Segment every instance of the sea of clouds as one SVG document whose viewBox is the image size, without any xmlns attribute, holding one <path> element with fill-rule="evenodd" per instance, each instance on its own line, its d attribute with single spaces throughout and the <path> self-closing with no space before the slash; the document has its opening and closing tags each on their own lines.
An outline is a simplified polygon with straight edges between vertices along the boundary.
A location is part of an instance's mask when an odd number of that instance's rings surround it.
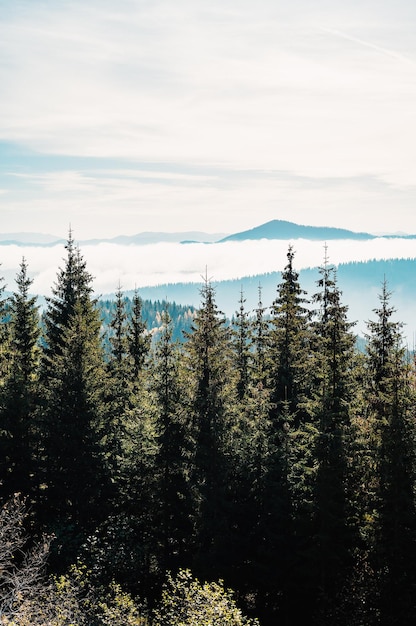
<svg viewBox="0 0 416 626">
<path fill-rule="evenodd" d="M 180 282 L 201 282 L 203 276 L 208 275 L 214 282 L 282 270 L 287 262 L 288 241 L 271 240 L 228 242 L 212 244 L 194 243 L 190 244 L 162 243 L 143 245 L 119 245 L 108 243 L 81 246 L 81 252 L 87 263 L 87 268 L 94 278 L 93 286 L 97 295 L 112 293 L 120 286 L 125 291 L 141 287 Z M 41 295 L 49 295 L 59 269 L 65 265 L 66 251 L 63 244 L 49 247 L 43 247 L 8 245 L 0 246 L 0 276 L 4 277 L 7 291 L 14 291 L 16 275 L 23 257 L 27 260 L 29 274 L 33 279 L 32 292 Z M 328 242 L 326 253 L 330 263 L 337 264 L 355 261 L 396 258 L 416 258 L 416 239 L 377 239 L 366 241 L 338 240 Z M 295 251 L 295 266 L 297 270 L 322 265 L 325 254 L 325 242 L 299 239 L 291 242 Z"/>
</svg>

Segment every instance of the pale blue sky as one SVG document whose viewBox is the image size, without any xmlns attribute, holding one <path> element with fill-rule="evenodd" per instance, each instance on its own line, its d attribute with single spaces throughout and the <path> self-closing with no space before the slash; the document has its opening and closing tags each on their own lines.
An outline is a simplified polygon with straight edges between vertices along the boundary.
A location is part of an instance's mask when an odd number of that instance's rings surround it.
<svg viewBox="0 0 416 626">
<path fill-rule="evenodd" d="M 239 0 L 88 0 L 1 0 L 0 21 L 0 211 L 2 232 L 39 231 L 64 236 L 71 222 L 79 239 L 137 233 L 145 230 L 231 232 L 249 228 L 271 219 L 286 219 L 301 223 L 336 226 L 374 232 L 416 232 L 416 3 L 402 0 L 335 1 Z"/>
</svg>

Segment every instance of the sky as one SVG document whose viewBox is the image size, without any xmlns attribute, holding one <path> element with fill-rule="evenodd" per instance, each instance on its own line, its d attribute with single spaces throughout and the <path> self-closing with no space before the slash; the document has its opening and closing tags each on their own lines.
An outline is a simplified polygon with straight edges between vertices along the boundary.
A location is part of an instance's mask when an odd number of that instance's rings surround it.
<svg viewBox="0 0 416 626">
<path fill-rule="evenodd" d="M 407 0 L 203 0 L 0 0 L 0 232 L 44 232 L 65 238 L 70 224 L 78 240 L 152 231 L 195 231 L 234 233 L 276 218 L 304 224 L 334 226 L 373 233 L 416 232 L 416 2 Z"/>
</svg>

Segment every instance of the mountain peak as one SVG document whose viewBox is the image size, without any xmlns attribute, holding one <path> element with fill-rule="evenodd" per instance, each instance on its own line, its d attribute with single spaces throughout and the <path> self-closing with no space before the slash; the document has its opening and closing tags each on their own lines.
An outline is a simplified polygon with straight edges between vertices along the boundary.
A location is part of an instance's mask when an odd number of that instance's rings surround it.
<svg viewBox="0 0 416 626">
<path fill-rule="evenodd" d="M 32 244 L 39 245 L 46 245 L 62 241 L 62 238 L 52 235 L 43 233 L 25 232 L 16 232 L 14 233 L 0 233 L 0 243 Z"/>
<path fill-rule="evenodd" d="M 222 239 L 221 242 L 230 241 L 240 241 L 254 239 L 281 239 L 279 240 L 294 239 L 324 240 L 347 239 L 363 240 L 376 238 L 372 234 L 331 227 L 321 227 L 304 225 L 300 225 L 292 222 L 276 219 L 263 224 L 252 229 L 230 235 Z"/>
</svg>

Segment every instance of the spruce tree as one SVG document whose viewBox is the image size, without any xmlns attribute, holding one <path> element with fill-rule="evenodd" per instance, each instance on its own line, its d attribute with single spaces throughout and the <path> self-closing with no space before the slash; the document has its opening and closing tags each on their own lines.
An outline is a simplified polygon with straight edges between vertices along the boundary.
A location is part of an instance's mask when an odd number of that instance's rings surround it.
<svg viewBox="0 0 416 626">
<path fill-rule="evenodd" d="M 308 356 L 310 347 L 309 326 L 310 313 L 307 307 L 306 292 L 300 288 L 299 276 L 293 266 L 294 256 L 294 249 L 290 244 L 287 256 L 288 262 L 282 273 L 282 281 L 278 286 L 278 293 L 271 310 L 270 354 L 272 359 L 272 400 L 275 405 L 275 414 L 282 412 L 282 408 L 288 403 L 287 409 L 293 414 L 299 414 L 305 403 L 308 371 Z"/>
<path fill-rule="evenodd" d="M 268 348 L 269 326 L 269 321 L 265 315 L 267 308 L 263 305 L 262 298 L 262 288 L 260 284 L 258 287 L 258 303 L 254 312 L 255 316 L 252 324 L 253 366 L 253 373 L 255 381 L 264 388 L 268 386 L 267 370 Z"/>
<path fill-rule="evenodd" d="M 8 371 L 9 355 L 9 342 L 8 305 L 7 301 L 4 297 L 5 285 L 3 277 L 0 277 L 0 385 L 7 375 Z"/>
<path fill-rule="evenodd" d="M 295 574 L 297 552 L 300 548 L 299 530 L 305 526 L 304 519 L 300 525 L 300 517 L 305 517 L 306 511 L 301 502 L 308 497 L 306 486 L 310 469 L 307 465 L 309 459 L 305 451 L 305 440 L 310 442 L 306 404 L 308 391 L 310 344 L 309 314 L 305 293 L 299 285 L 298 274 L 294 268 L 294 249 L 289 245 L 286 265 L 282 273 L 282 281 L 278 286 L 278 292 L 271 308 L 270 328 L 268 336 L 268 354 L 267 365 L 270 390 L 270 423 L 268 437 L 268 456 L 264 490 L 263 535 L 266 539 L 264 557 L 268 573 L 267 582 L 270 587 L 265 601 L 272 607 L 272 595 L 279 599 L 272 608 L 278 611 L 281 619 L 287 622 L 298 584 Z M 273 565 L 273 560 L 279 562 L 279 566 Z"/>
<path fill-rule="evenodd" d="M 270 551 L 264 536 L 264 527 L 263 522 L 267 513 L 265 489 L 270 449 L 270 393 L 266 383 L 267 341 L 269 326 L 264 314 L 266 310 L 261 301 L 261 289 L 259 286 L 259 301 L 254 319 L 250 319 L 244 306 L 245 300 L 242 291 L 240 297 L 239 308 L 235 316 L 232 341 L 237 378 L 236 385 L 237 396 L 235 406 L 236 417 L 232 437 L 232 446 L 229 483 L 229 525 L 232 530 L 228 535 L 226 548 L 228 555 L 227 578 L 232 586 L 241 590 L 242 595 L 259 597 L 270 584 L 270 571 L 265 565 L 265 553 L 268 562 Z"/>
<path fill-rule="evenodd" d="M 125 299 L 119 284 L 109 326 L 109 338 L 110 350 L 107 366 L 107 384 L 104 392 L 105 406 L 105 419 L 102 424 L 102 444 L 106 470 L 109 479 L 108 484 L 110 491 L 108 496 L 112 503 L 112 507 L 118 507 L 128 492 L 128 479 L 129 473 L 127 469 L 125 449 L 129 434 L 129 413 L 136 403 L 132 379 L 131 366 L 127 335 L 128 327 Z"/>
<path fill-rule="evenodd" d="M 238 377 L 237 384 L 238 399 L 243 400 L 249 388 L 251 376 L 252 362 L 251 343 L 252 345 L 251 327 L 249 315 L 244 306 L 246 301 L 244 297 L 243 290 L 241 290 L 239 305 L 239 309 L 235 312 L 235 317 L 233 321 L 233 343 L 235 354 L 235 364 Z"/>
<path fill-rule="evenodd" d="M 126 333 L 128 357 L 128 379 L 125 384 L 130 390 L 130 407 L 126 419 L 126 433 L 129 441 L 124 454 L 127 472 L 130 477 L 129 482 L 130 494 L 128 498 L 130 509 L 136 517 L 141 517 L 140 523 L 146 525 L 152 524 L 150 519 L 155 479 L 155 457 L 157 449 L 156 414 L 150 387 L 149 359 L 151 344 L 151 334 L 147 331 L 147 327 L 142 315 L 142 300 L 137 289 L 134 293 L 131 310 L 127 316 L 127 324 Z M 147 530 L 144 525 L 144 534 Z"/>
<path fill-rule="evenodd" d="M 116 292 L 115 308 L 109 325 L 110 329 L 110 336 L 109 340 L 111 348 L 110 351 L 110 368 L 116 368 L 122 366 L 128 354 L 127 331 L 127 315 L 123 292 L 122 292 L 120 284 Z"/>
<path fill-rule="evenodd" d="M 149 389 L 148 363 L 145 359 L 149 342 L 141 316 L 141 302 L 139 298 L 132 312 L 128 308 L 129 303 L 119 286 L 113 303 L 109 325 L 109 351 L 106 367 L 105 387 L 102 393 L 104 406 L 99 432 L 104 474 L 102 485 L 102 507 L 108 513 L 89 540 L 87 557 L 94 565 L 95 570 L 107 584 L 114 577 L 134 591 L 146 594 L 154 582 L 157 569 L 158 548 L 155 544 L 155 493 L 156 477 L 155 458 L 157 449 L 156 412 L 154 400 Z M 131 350 L 132 327 L 137 331 L 135 335 L 140 352 L 135 353 L 140 359 L 135 360 Z"/>
<path fill-rule="evenodd" d="M 220 561 L 227 553 L 219 548 L 227 541 L 227 521 L 226 492 L 230 488 L 227 479 L 229 469 L 228 456 L 233 418 L 231 408 L 233 404 L 232 388 L 234 384 L 231 366 L 230 332 L 226 325 L 224 317 L 217 307 L 215 299 L 215 291 L 210 281 L 206 277 L 201 292 L 201 305 L 195 316 L 186 346 L 188 354 L 189 380 L 191 387 L 191 398 L 194 423 L 195 452 L 192 479 L 195 492 L 195 501 L 197 544 L 197 564 L 207 572 L 215 565 L 220 567 Z"/>
<path fill-rule="evenodd" d="M 45 370 L 52 363 L 55 356 L 62 353 L 63 348 L 65 331 L 70 325 L 77 303 L 81 302 L 88 307 L 90 302 L 96 303 L 92 299 L 92 277 L 87 270 L 86 263 L 74 241 L 72 230 L 70 230 L 65 248 L 67 252 L 64 267 L 59 269 L 56 281 L 52 289 L 52 297 L 47 297 L 47 308 L 44 316 L 45 336 L 43 366 Z"/>
<path fill-rule="evenodd" d="M 151 337 L 147 332 L 147 328 L 142 316 L 142 300 L 137 289 L 134 291 L 132 311 L 128 321 L 127 338 L 128 348 L 132 363 L 132 373 L 133 379 L 137 379 L 144 366 L 146 358 L 149 353 L 151 341 Z"/>
<path fill-rule="evenodd" d="M 372 488 L 369 514 L 373 517 L 373 541 L 374 567 L 378 575 L 380 599 L 380 623 L 384 625 L 396 623 L 410 625 L 416 620 L 416 603 L 414 597 L 416 581 L 416 520 L 415 497 L 415 452 L 416 432 L 415 427 L 414 392 L 402 337 L 402 325 L 392 319 L 395 310 L 390 303 L 391 295 L 384 280 L 379 307 L 374 310 L 376 320 L 368 322 L 367 351 L 368 375 L 368 417 L 372 429 L 373 457 L 373 474 L 371 480 Z"/>
<path fill-rule="evenodd" d="M 315 501 L 316 539 L 316 579 L 318 584 L 320 620 L 325 623 L 341 617 L 334 612 L 340 601 L 345 579 L 349 573 L 352 536 L 349 521 L 348 502 L 347 445 L 350 427 L 352 399 L 354 395 L 354 375 L 355 337 L 351 330 L 353 325 L 347 318 L 348 307 L 341 302 L 341 292 L 338 286 L 335 266 L 329 264 L 325 250 L 324 265 L 319 268 L 318 292 L 314 295 L 314 301 L 318 306 L 317 317 L 313 324 L 314 336 L 314 351 L 313 364 L 315 375 L 314 396 L 311 405 L 318 433 L 315 451 L 317 462 Z"/>
<path fill-rule="evenodd" d="M 33 486 L 32 479 L 34 468 L 35 439 L 34 412 L 36 404 L 38 371 L 40 349 L 38 343 L 40 331 L 38 308 L 36 304 L 36 297 L 29 296 L 29 290 L 33 281 L 28 277 L 26 260 L 23 258 L 16 278 L 17 290 L 11 297 L 9 303 L 9 357 L 8 374 L 4 381 L 2 391 L 2 403 L 0 420 L 2 424 L 1 449 L 1 491 L 4 497 L 8 497 L 18 492 L 28 495 Z"/>
<path fill-rule="evenodd" d="M 103 487 L 102 458 L 100 443 L 103 416 L 102 391 L 105 386 L 105 375 L 100 331 L 101 323 L 96 303 L 92 296 L 92 277 L 87 271 L 85 262 L 79 250 L 75 245 L 70 232 L 66 248 L 68 253 L 64 268 L 59 271 L 52 297 L 48 301 L 45 317 L 46 332 L 42 376 L 43 409 L 41 415 L 41 427 L 44 434 L 44 460 L 43 503 L 41 514 L 63 543 L 67 541 L 81 541 L 87 532 L 105 511 L 105 506 L 98 506 Z"/>
<path fill-rule="evenodd" d="M 194 516 L 190 477 L 192 454 L 192 425 L 190 419 L 184 376 L 181 370 L 181 355 L 178 344 L 172 341 L 172 321 L 166 307 L 161 316 L 162 330 L 155 348 L 152 376 L 152 388 L 155 396 L 156 424 L 158 439 L 158 449 L 155 461 L 156 475 L 156 494 L 154 499 L 155 507 L 153 523 L 159 548 L 161 572 L 175 570 L 189 562 L 190 551 L 193 545 L 194 531 L 193 525 Z"/>
</svg>

